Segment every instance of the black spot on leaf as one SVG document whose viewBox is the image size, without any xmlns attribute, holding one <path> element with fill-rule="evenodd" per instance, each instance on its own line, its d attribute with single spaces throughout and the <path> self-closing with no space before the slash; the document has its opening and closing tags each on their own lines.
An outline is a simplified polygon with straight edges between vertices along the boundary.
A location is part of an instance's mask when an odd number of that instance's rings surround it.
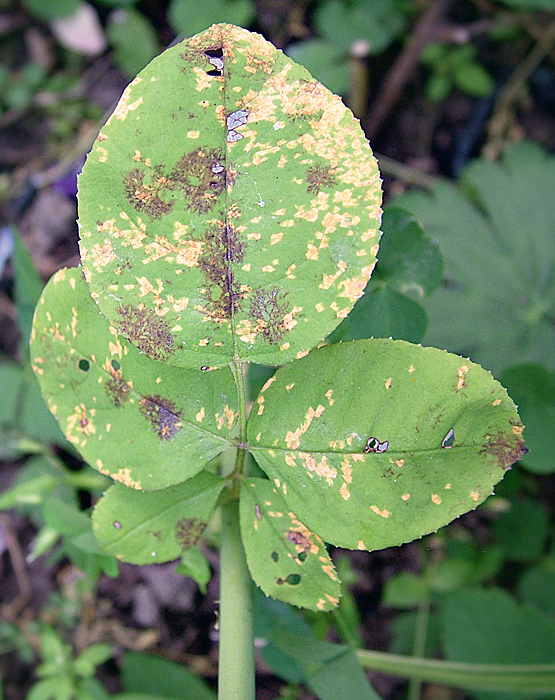
<svg viewBox="0 0 555 700">
<path fill-rule="evenodd" d="M 257 322 L 259 322 L 262 327 L 260 332 L 263 338 L 271 344 L 278 344 L 282 339 L 287 329 L 284 324 L 285 317 L 290 310 L 290 306 L 286 301 L 287 293 L 276 287 L 273 288 L 257 290 L 251 302 L 250 316 Z"/>
<path fill-rule="evenodd" d="M 337 178 L 333 175 L 330 167 L 322 164 L 317 164 L 308 168 L 306 178 L 308 183 L 307 190 L 308 193 L 318 193 L 322 187 L 331 188 L 335 187 L 337 184 Z"/>
<path fill-rule="evenodd" d="M 284 585 L 282 584 L 286 583 L 290 585 L 298 585 L 301 581 L 301 576 L 298 574 L 290 574 L 284 579 L 280 578 L 276 579 L 276 583 L 279 585 Z"/>
<path fill-rule="evenodd" d="M 172 440 L 180 430 L 182 426 L 180 419 L 180 413 L 175 404 L 170 400 L 157 395 L 143 397 L 139 403 L 139 409 L 142 415 L 149 421 L 161 440 Z"/>
<path fill-rule="evenodd" d="M 273 551 L 271 555 L 272 560 L 277 563 L 279 560 L 279 556 L 278 552 L 274 551 Z"/>
<path fill-rule="evenodd" d="M 175 527 L 175 537 L 179 545 L 181 550 L 186 550 L 193 546 L 197 543 L 206 527 L 206 523 L 197 518 L 191 518 L 178 520 Z"/>
<path fill-rule="evenodd" d="M 157 360 L 163 360 L 174 351 L 174 342 L 167 323 L 153 312 L 141 307 L 137 308 L 130 305 L 118 308 L 121 319 L 118 330 L 143 352 L 150 357 Z"/>
<path fill-rule="evenodd" d="M 487 442 L 481 449 L 478 454 L 492 456 L 496 463 L 501 469 L 506 470 L 528 452 L 521 435 L 522 429 L 520 422 L 518 425 L 513 425 L 513 432 L 516 427 L 516 431 L 509 435 L 500 430 L 495 436 L 491 435 L 487 436 Z"/>
</svg>

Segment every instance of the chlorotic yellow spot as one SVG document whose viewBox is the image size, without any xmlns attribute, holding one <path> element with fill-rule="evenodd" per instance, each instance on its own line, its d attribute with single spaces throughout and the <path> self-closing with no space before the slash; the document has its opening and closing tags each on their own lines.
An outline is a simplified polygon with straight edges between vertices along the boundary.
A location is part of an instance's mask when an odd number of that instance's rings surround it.
<svg viewBox="0 0 555 700">
<path fill-rule="evenodd" d="M 413 373 L 415 370 L 414 364 L 413 366 L 412 363 L 408 370 L 409 373 Z"/>
<path fill-rule="evenodd" d="M 378 515 L 384 518 L 389 518 L 390 513 L 387 509 L 381 510 L 375 505 L 371 505 L 371 510 Z"/>
<path fill-rule="evenodd" d="M 480 499 L 480 493 L 478 492 L 473 492 L 475 491 L 469 493 L 473 501 L 476 502 Z"/>
<path fill-rule="evenodd" d="M 436 505 L 440 505 L 442 502 L 440 497 L 436 494 L 432 494 L 431 498 L 432 502 L 436 504 Z"/>
<path fill-rule="evenodd" d="M 392 378 L 390 377 L 384 382 L 385 386 L 386 389 L 389 390 L 391 386 L 392 382 Z"/>
<path fill-rule="evenodd" d="M 397 460 L 395 462 L 398 467 L 402 467 L 404 465 L 405 461 L 405 460 L 401 458 Z"/>
<path fill-rule="evenodd" d="M 196 419 L 198 422 L 202 422 L 205 416 L 205 410 L 203 406 L 200 411 L 196 414 Z"/>
<path fill-rule="evenodd" d="M 362 540 L 359 540 L 357 545 L 357 549 L 360 550 L 366 550 L 367 548 L 365 544 Z"/>
<path fill-rule="evenodd" d="M 447 490 L 450 490 L 451 488 L 451 484 L 449 483 L 447 483 L 444 488 Z"/>
<path fill-rule="evenodd" d="M 339 490 L 340 494 L 344 500 L 348 500 L 350 497 L 350 495 L 347 484 L 345 481 Z"/>
<path fill-rule="evenodd" d="M 469 366 L 464 365 L 458 369 L 458 379 L 457 388 L 456 390 L 458 391 L 464 387 L 465 387 L 466 383 L 466 374 L 469 370 Z"/>
<path fill-rule="evenodd" d="M 408 493 L 406 493 L 401 496 L 402 500 L 407 501 L 410 499 L 411 495 Z"/>
<path fill-rule="evenodd" d="M 501 404 L 501 399 L 498 399 L 493 402 L 493 406 L 497 406 Z"/>
</svg>

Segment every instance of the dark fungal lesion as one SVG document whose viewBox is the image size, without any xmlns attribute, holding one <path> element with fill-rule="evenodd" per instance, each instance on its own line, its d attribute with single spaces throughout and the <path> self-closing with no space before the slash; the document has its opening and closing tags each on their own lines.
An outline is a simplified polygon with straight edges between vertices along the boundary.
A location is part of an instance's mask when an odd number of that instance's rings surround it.
<svg viewBox="0 0 555 700">
<path fill-rule="evenodd" d="M 149 169 L 145 167 L 141 168 L 135 168 L 123 176 L 123 183 L 125 196 L 134 209 L 154 220 L 158 220 L 170 213 L 174 205 L 174 201 L 166 201 L 164 195 L 172 190 L 172 184 L 159 165 Z"/>
<path fill-rule="evenodd" d="M 150 395 L 142 398 L 139 403 L 139 411 L 151 424 L 160 439 L 168 441 L 174 439 L 182 427 L 180 416 L 180 412 L 174 402 L 159 395 Z"/>
<path fill-rule="evenodd" d="M 261 327 L 260 334 L 269 344 L 278 344 L 282 339 L 287 330 L 284 325 L 285 318 L 291 309 L 290 305 L 287 301 L 287 292 L 277 287 L 273 287 L 268 289 L 260 289 L 255 292 L 251 302 L 250 315 Z"/>
<path fill-rule="evenodd" d="M 172 190 L 181 190 L 185 196 L 187 205 L 191 209 L 202 215 L 213 207 L 218 197 L 226 187 L 226 170 L 223 164 L 224 155 L 220 148 L 208 150 L 200 147 L 193 151 L 183 154 L 172 170 L 169 178 Z"/>
<path fill-rule="evenodd" d="M 115 407 L 119 408 L 123 406 L 129 398 L 130 390 L 129 386 L 122 377 L 115 373 L 114 372 L 110 378 L 104 384 L 105 391 L 108 397 Z"/>
<path fill-rule="evenodd" d="M 205 69 L 207 74 L 212 77 L 222 77 L 224 72 L 225 62 L 225 58 L 223 48 L 214 45 L 202 46 L 191 46 L 189 45 L 179 54 L 180 58 L 188 64 L 196 65 Z M 189 68 L 181 68 L 182 72 Z"/>
<path fill-rule="evenodd" d="M 302 548 L 303 552 L 307 553 L 310 551 L 311 545 L 309 537 L 305 534 L 301 532 L 293 530 L 289 530 L 286 534 L 287 539 Z"/>
<path fill-rule="evenodd" d="M 329 188 L 333 188 L 337 186 L 337 180 L 330 166 L 321 164 L 317 164 L 308 167 L 306 176 L 308 193 L 319 193 L 322 187 Z"/>
<path fill-rule="evenodd" d="M 128 305 L 117 309 L 121 319 L 117 329 L 143 352 L 150 357 L 157 360 L 162 360 L 175 352 L 173 337 L 170 332 L 168 324 L 162 318 L 143 306 L 135 307 Z"/>
<path fill-rule="evenodd" d="M 486 444 L 480 449 L 479 454 L 492 457 L 496 463 L 501 469 L 505 470 L 510 467 L 528 452 L 528 448 L 525 445 L 522 436 L 523 427 L 519 421 L 512 425 L 513 429 L 510 434 L 500 431 L 495 435 L 488 435 Z"/>
<path fill-rule="evenodd" d="M 197 543 L 206 527 L 207 524 L 198 518 L 185 518 L 177 521 L 175 528 L 175 537 L 181 550 L 184 551 L 195 545 Z"/>
<path fill-rule="evenodd" d="M 202 254 L 198 258 L 199 267 L 205 278 L 208 286 L 207 293 L 208 306 L 212 312 L 212 317 L 219 322 L 230 319 L 238 310 L 241 302 L 245 295 L 240 288 L 240 284 L 236 279 L 231 265 L 237 265 L 243 261 L 246 249 L 246 245 L 239 234 L 230 223 L 222 223 L 207 230 L 204 236 L 204 246 Z"/>
</svg>

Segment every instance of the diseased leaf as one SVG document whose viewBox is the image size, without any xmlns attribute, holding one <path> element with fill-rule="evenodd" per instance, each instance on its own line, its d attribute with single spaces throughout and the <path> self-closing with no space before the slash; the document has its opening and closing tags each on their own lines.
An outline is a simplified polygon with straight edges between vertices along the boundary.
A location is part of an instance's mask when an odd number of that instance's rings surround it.
<svg viewBox="0 0 555 700">
<path fill-rule="evenodd" d="M 215 508 L 221 491 L 225 483 L 222 479 L 207 472 L 203 472 L 186 482 L 157 492 L 139 492 L 119 484 L 112 486 L 98 503 L 93 513 L 93 532 L 105 551 L 115 556 L 120 560 L 135 564 L 161 563 L 179 558 L 183 552 L 195 545 L 200 538 Z"/>
<path fill-rule="evenodd" d="M 349 316 L 334 330 L 327 340 L 328 343 L 372 337 L 389 337 L 418 343 L 424 338 L 428 322 L 427 315 L 420 303 L 423 298 L 433 292 L 441 283 L 443 275 L 443 261 L 438 245 L 426 237 L 413 215 L 401 207 L 385 207 L 382 224 L 383 234 L 380 244 L 379 260 L 374 273 L 367 285 L 363 296 L 358 300 Z"/>
<path fill-rule="evenodd" d="M 49 406 L 69 440 L 93 467 L 128 486 L 148 490 L 161 488 L 184 481 L 200 471 L 207 463 L 230 445 L 230 438 L 237 412 L 233 378 L 228 368 L 217 372 L 183 371 L 151 360 L 120 336 L 99 312 L 89 293 L 80 268 L 59 271 L 47 285 L 37 308 L 31 346 L 31 357 L 35 372 Z"/>
<path fill-rule="evenodd" d="M 314 610 L 329 611 L 337 606 L 341 595 L 339 577 L 321 539 L 300 522 L 271 482 L 261 479 L 253 479 L 242 483 L 240 506 L 241 530 L 248 566 L 254 580 L 267 595 L 298 606 Z"/>
<path fill-rule="evenodd" d="M 148 357 L 182 367 L 223 366 L 234 360 L 280 365 L 307 353 L 347 315 L 371 276 L 378 247 L 381 194 L 378 167 L 358 122 L 341 102 L 306 71 L 260 37 L 228 24 L 216 26 L 162 53 L 128 87 L 94 145 L 79 181 L 81 252 L 86 278 L 103 315 Z"/>
<path fill-rule="evenodd" d="M 439 243 L 445 259 L 445 281 L 443 287 L 423 302 L 431 320 L 425 342 L 471 357 L 497 374 L 506 367 L 517 362 L 541 362 L 555 370 L 555 243 L 555 210 L 552 205 L 555 198 L 555 157 L 545 154 L 540 147 L 529 142 L 520 142 L 507 150 L 499 163 L 478 159 L 465 168 L 461 176 L 462 188 L 439 182 L 430 195 L 411 191 L 394 201 L 413 212 L 423 225 L 425 231 Z"/>
<path fill-rule="evenodd" d="M 522 427 L 514 405 L 503 388 L 490 374 L 470 361 L 432 348 L 424 348 L 401 341 L 374 339 L 322 347 L 296 363 L 278 370 L 262 389 L 247 425 L 252 454 L 299 519 L 326 541 L 342 547 L 373 550 L 407 542 L 437 529 L 487 499 L 507 468 L 523 454 Z"/>
</svg>

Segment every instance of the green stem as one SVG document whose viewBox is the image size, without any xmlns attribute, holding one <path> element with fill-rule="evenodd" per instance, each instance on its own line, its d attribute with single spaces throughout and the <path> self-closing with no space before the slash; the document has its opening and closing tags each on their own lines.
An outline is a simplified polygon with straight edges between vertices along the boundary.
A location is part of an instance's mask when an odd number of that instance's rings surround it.
<svg viewBox="0 0 555 700">
<path fill-rule="evenodd" d="M 236 499 L 222 506 L 222 525 L 220 559 L 219 674 L 218 700 L 255 700 L 255 673 L 252 584 L 246 561 L 239 528 L 239 504 Z"/>
<path fill-rule="evenodd" d="M 416 629 L 413 647 L 413 657 L 417 658 L 425 656 L 426 642 L 430 613 L 430 601 L 426 600 L 419 605 L 416 620 Z M 422 679 L 418 677 L 412 677 L 409 683 L 408 700 L 420 700 L 422 684 Z"/>
<path fill-rule="evenodd" d="M 243 371 L 243 363 L 235 359 L 230 366 L 233 374 L 237 392 L 239 415 L 239 440 L 240 444 L 244 444 L 246 441 L 246 423 L 247 417 L 246 400 L 245 385 Z"/>
<path fill-rule="evenodd" d="M 356 651 L 357 657 L 364 668 L 394 675 L 420 679 L 424 681 L 452 687 L 471 689 L 510 691 L 532 694 L 555 694 L 555 664 L 506 665 L 496 664 L 478 664 L 446 661 L 431 659 L 420 659 L 381 652 L 365 651 Z"/>
</svg>

